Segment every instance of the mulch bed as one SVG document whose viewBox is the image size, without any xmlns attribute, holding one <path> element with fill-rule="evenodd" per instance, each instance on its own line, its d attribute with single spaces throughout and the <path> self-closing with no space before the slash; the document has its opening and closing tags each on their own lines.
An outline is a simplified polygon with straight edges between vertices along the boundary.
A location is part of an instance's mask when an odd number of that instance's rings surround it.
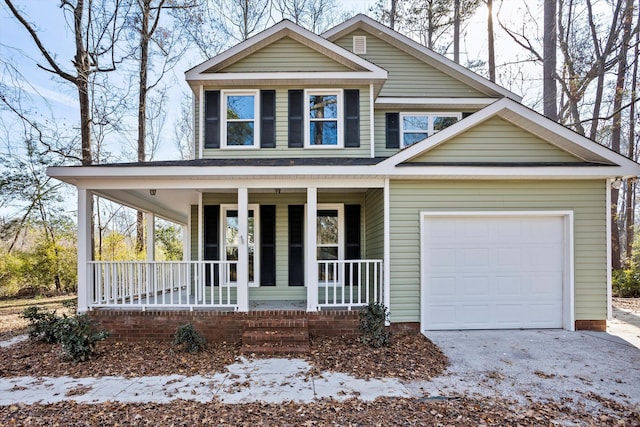
<svg viewBox="0 0 640 427">
<path fill-rule="evenodd" d="M 439 426 L 453 425 L 461 426 L 530 426 L 553 425 L 616 426 L 640 426 L 640 416 L 620 407 L 615 415 L 598 413 L 592 414 L 566 407 L 561 404 L 535 403 L 525 406 L 515 405 L 511 402 L 497 398 L 464 398 L 447 401 L 432 401 L 420 399 L 380 398 L 372 402 L 364 402 L 357 399 L 351 399 L 343 401 L 325 400 L 307 404 L 287 403 L 276 404 L 256 403 L 225 405 L 215 401 L 203 404 L 190 401 L 178 400 L 168 404 L 126 404 L 111 402 L 95 405 L 79 404 L 72 401 L 46 405 L 15 405 L 0 407 L 0 424 L 13 426 L 50 425 L 73 426 L 109 426 L 113 425 L 140 426 L 197 426 L 204 425 L 227 426 L 325 426 L 329 425 L 348 426 Z"/>
<path fill-rule="evenodd" d="M 98 343 L 96 356 L 88 362 L 80 363 L 65 361 L 60 358 L 60 346 L 26 341 L 10 347 L 0 349 L 0 377 L 33 376 L 68 376 L 73 377 L 118 376 L 130 377 L 177 374 L 184 375 L 209 375 L 223 371 L 225 366 L 234 363 L 239 355 L 239 343 L 210 343 L 204 352 L 194 354 L 180 351 L 170 344 L 161 342 L 123 343 L 107 341 Z M 428 339 L 420 335 L 394 337 L 391 347 L 377 349 L 366 346 L 354 339 L 334 338 L 313 338 L 311 348 L 311 353 L 302 357 L 309 361 L 313 367 L 312 374 L 318 374 L 322 371 L 336 371 L 346 373 L 358 378 L 395 377 L 409 380 L 428 379 L 442 373 L 448 364 L 446 356 Z"/>
</svg>

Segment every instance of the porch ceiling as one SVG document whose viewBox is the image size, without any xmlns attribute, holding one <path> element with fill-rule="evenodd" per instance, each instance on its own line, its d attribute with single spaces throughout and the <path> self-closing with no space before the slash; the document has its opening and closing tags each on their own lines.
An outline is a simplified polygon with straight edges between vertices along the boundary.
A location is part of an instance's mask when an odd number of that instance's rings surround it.
<svg viewBox="0 0 640 427">
<path fill-rule="evenodd" d="M 104 189 L 97 191 L 93 191 L 96 195 L 132 208 L 148 212 L 160 217 L 180 224 L 187 225 L 190 211 L 190 205 L 198 203 L 198 191 L 194 190 L 176 189 L 167 189 L 155 190 L 155 195 L 150 195 L 150 189 L 130 189 L 124 190 Z"/>
</svg>

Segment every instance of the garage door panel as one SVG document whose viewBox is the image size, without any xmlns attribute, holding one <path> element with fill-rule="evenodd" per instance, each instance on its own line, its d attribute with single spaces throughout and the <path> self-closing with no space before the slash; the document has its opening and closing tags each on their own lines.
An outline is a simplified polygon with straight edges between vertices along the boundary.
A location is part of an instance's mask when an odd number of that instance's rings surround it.
<svg viewBox="0 0 640 427">
<path fill-rule="evenodd" d="M 462 217 L 428 217 L 424 219 L 425 240 L 422 244 L 424 257 L 423 302 L 424 317 L 427 329 L 544 328 L 562 328 L 562 307 L 564 270 L 564 229 L 562 216 L 492 216 Z M 447 235 L 443 230 L 447 230 L 452 233 Z"/>
</svg>

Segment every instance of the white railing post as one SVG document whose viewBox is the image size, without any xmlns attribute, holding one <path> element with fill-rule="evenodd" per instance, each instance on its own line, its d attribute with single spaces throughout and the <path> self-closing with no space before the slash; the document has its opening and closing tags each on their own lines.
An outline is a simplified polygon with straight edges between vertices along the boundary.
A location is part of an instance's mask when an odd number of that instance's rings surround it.
<svg viewBox="0 0 640 427">
<path fill-rule="evenodd" d="M 318 310 L 318 274 L 317 251 L 317 188 L 311 186 L 307 191 L 306 223 L 306 274 L 307 296 L 307 311 L 312 312 Z"/>
</svg>

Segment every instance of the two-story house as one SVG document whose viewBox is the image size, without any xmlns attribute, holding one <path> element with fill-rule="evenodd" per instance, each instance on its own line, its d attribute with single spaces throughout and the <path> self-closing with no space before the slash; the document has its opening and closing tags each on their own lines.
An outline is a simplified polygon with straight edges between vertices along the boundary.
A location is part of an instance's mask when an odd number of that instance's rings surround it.
<svg viewBox="0 0 640 427">
<path fill-rule="evenodd" d="M 78 235 L 79 311 L 91 310 L 102 319 L 150 319 L 145 328 L 168 321 L 167 309 L 180 319 L 208 316 L 212 322 L 229 314 L 242 319 L 264 309 L 273 318 L 295 310 L 299 315 L 322 316 L 326 329 L 360 306 L 375 300 L 389 307 L 392 324 L 421 330 L 519 328 L 604 329 L 610 308 L 610 187 L 615 181 L 640 174 L 640 165 L 522 106 L 520 97 L 361 14 L 318 36 L 285 20 L 186 72 L 195 110 L 194 160 L 49 168 L 49 175 L 78 187 Z M 112 262 L 91 260 L 91 198 L 94 194 L 146 212 L 150 228 L 156 216 L 184 225 L 185 261 L 156 262 L 150 250 L 147 262 Z M 238 322 L 214 326 L 239 330 Z"/>
</svg>

